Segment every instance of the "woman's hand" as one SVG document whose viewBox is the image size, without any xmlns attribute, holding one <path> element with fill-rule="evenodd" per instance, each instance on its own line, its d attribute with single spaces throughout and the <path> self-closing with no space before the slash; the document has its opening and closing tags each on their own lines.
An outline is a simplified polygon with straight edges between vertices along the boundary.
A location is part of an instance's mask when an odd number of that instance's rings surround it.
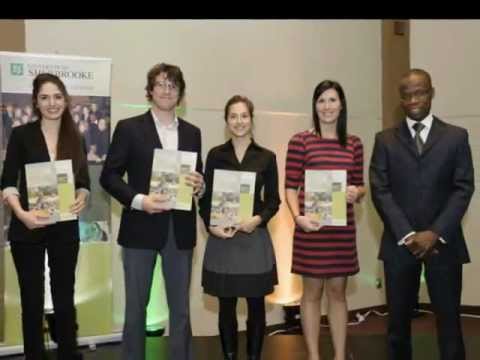
<svg viewBox="0 0 480 360">
<path fill-rule="evenodd" d="M 295 222 L 303 231 L 308 232 L 318 231 L 322 226 L 323 225 L 319 222 L 311 219 L 306 216 L 302 215 L 299 215 L 295 217 Z"/>
<path fill-rule="evenodd" d="M 224 227 L 216 226 L 209 226 L 209 229 L 210 233 L 217 237 L 224 239 L 232 238 L 234 236 L 238 229 L 234 227 L 222 228 Z"/>
<path fill-rule="evenodd" d="M 253 232 L 262 221 L 262 219 L 259 215 L 255 215 L 249 219 L 244 221 L 240 224 L 239 230 L 246 233 L 250 233 Z"/>
<path fill-rule="evenodd" d="M 351 186 L 347 186 L 346 191 L 346 202 L 352 204 L 356 202 L 360 194 L 359 189 L 357 186 L 349 185 Z"/>
<path fill-rule="evenodd" d="M 77 194 L 76 198 L 74 202 L 70 207 L 70 212 L 77 215 L 86 207 L 87 201 L 88 193 L 83 191 L 78 191 Z"/>
<path fill-rule="evenodd" d="M 28 229 L 33 230 L 38 228 L 42 228 L 46 226 L 45 221 L 49 219 L 49 218 L 48 214 L 44 211 L 35 210 L 31 210 L 29 211 L 21 211 L 17 216 L 19 219 Z"/>
</svg>

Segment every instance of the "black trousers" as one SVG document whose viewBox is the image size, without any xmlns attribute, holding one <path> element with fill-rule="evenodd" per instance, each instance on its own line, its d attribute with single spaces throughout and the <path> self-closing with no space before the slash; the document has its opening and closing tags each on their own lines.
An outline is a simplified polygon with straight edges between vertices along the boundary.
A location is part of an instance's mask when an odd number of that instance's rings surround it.
<svg viewBox="0 0 480 360">
<path fill-rule="evenodd" d="M 41 230 L 41 235 L 36 243 L 26 243 L 11 241 L 11 251 L 17 273 L 21 297 L 22 319 L 22 325 L 24 345 L 24 352 L 27 360 L 39 360 L 45 357 L 43 330 L 44 300 L 44 276 L 45 252 L 48 252 L 48 262 L 50 273 L 52 298 L 56 320 L 56 329 L 58 345 L 57 358 L 64 360 L 73 359 L 77 347 L 76 334 L 76 313 L 74 303 L 74 295 L 75 273 L 79 248 L 79 241 L 67 239 L 56 232 L 55 225 L 51 225 Z"/>
<path fill-rule="evenodd" d="M 462 264 L 441 263 L 434 258 L 425 261 L 425 277 L 430 298 L 436 319 L 440 360 L 465 360 L 465 352 L 460 319 L 460 312 L 462 281 Z M 388 323 L 388 360 L 412 360 L 411 334 L 411 314 L 417 302 L 418 284 L 422 268 L 422 262 L 401 263 L 396 261 L 386 261 L 384 266 L 386 285 L 387 305 L 389 314 Z"/>
</svg>

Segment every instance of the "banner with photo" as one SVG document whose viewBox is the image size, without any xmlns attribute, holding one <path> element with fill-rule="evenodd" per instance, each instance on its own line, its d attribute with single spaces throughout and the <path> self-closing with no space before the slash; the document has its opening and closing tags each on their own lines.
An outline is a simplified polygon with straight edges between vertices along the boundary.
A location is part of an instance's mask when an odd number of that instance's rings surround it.
<svg viewBox="0 0 480 360">
<path fill-rule="evenodd" d="M 103 163 L 107 153 L 110 140 L 111 106 L 111 59 L 105 58 L 5 52 L 0 52 L 0 104 L 2 117 L 0 143 L 2 166 L 11 132 L 14 127 L 38 120 L 34 114 L 32 106 L 32 82 L 37 75 L 45 72 L 57 75 L 65 84 L 70 97 L 70 110 L 74 121 L 86 144 L 91 182 L 91 192 L 88 206 L 80 216 L 79 226 L 81 245 L 76 274 L 76 287 L 75 300 L 77 308 L 79 328 L 79 337 L 103 335 L 112 333 L 111 241 L 111 221 L 110 198 L 101 188 L 98 181 Z M 1 218 L 3 229 L 0 242 L 4 250 L 4 290 L 0 294 L 4 294 L 4 345 L 21 344 L 20 303 L 17 281 L 10 253 L 8 237 L 8 227 L 10 220 L 10 211 L 2 205 Z M 46 275 L 46 292 L 45 305 L 46 311 L 53 311 L 49 291 L 49 279 Z"/>
</svg>

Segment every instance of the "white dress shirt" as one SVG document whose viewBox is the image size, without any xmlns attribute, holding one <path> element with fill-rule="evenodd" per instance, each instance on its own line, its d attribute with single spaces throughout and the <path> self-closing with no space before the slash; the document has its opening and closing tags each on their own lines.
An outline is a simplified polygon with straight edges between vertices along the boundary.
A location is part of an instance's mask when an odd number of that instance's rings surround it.
<svg viewBox="0 0 480 360">
<path fill-rule="evenodd" d="M 430 112 L 429 115 L 419 122 L 425 127 L 420 131 L 420 136 L 424 144 L 425 144 L 432 126 L 433 118 L 433 116 Z M 414 128 L 412 127 L 418 122 L 414 120 L 413 120 L 408 117 L 406 119 L 408 127 L 410 131 L 412 138 L 414 138 L 416 133 Z"/>
</svg>

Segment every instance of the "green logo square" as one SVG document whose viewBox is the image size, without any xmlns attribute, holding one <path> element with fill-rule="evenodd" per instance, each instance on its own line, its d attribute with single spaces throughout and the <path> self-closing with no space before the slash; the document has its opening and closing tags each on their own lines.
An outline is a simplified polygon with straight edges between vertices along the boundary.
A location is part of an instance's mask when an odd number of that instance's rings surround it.
<svg viewBox="0 0 480 360">
<path fill-rule="evenodd" d="M 10 66 L 10 71 L 11 75 L 18 76 L 22 76 L 24 73 L 24 68 L 22 63 L 11 63 Z"/>
</svg>

